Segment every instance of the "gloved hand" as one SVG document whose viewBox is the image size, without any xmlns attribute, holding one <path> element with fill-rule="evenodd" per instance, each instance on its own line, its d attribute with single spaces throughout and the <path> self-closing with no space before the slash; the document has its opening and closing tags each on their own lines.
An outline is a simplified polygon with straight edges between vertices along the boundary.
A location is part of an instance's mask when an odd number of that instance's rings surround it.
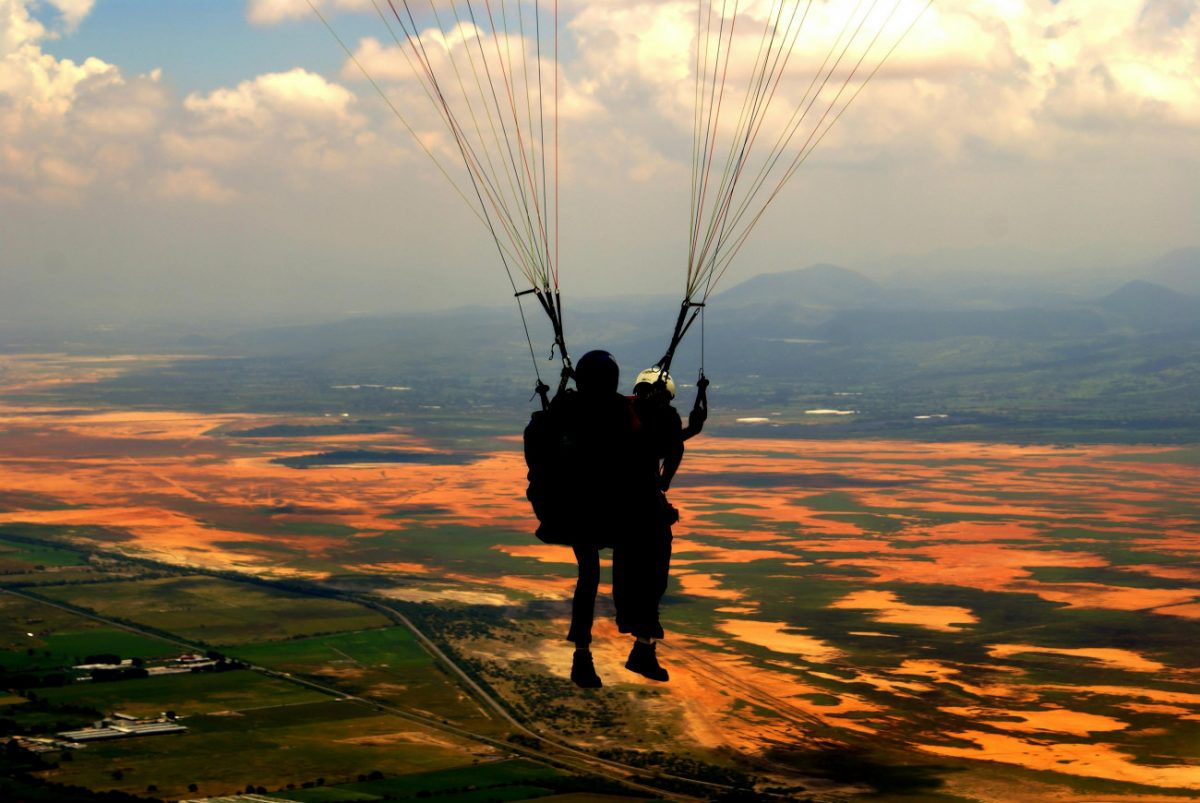
<svg viewBox="0 0 1200 803">
<path fill-rule="evenodd" d="M 698 393 L 693 407 L 689 414 L 688 421 L 689 428 L 694 432 L 699 432 L 702 428 L 708 417 L 708 407 L 706 391 L 710 383 L 706 376 L 701 375 L 697 383 Z"/>
</svg>

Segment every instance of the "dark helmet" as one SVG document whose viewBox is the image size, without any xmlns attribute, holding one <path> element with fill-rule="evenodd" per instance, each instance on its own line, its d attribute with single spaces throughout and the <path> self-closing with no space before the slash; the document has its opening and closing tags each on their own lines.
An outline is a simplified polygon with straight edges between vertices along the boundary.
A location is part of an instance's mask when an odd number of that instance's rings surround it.
<svg viewBox="0 0 1200 803">
<path fill-rule="evenodd" d="M 591 394 L 616 393 L 619 383 L 619 367 L 613 356 L 608 351 L 594 350 L 583 355 L 574 367 L 575 385 L 582 394 Z"/>
</svg>

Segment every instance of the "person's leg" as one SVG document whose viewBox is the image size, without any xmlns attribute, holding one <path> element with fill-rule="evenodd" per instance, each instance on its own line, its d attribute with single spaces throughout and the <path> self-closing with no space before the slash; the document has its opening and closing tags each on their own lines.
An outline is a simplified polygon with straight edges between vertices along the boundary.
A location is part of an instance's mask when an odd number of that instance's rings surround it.
<svg viewBox="0 0 1200 803">
<path fill-rule="evenodd" d="M 573 598 L 571 627 L 566 639 L 576 644 L 571 673 L 571 680 L 583 688 L 597 688 L 601 686 L 601 680 L 595 672 L 590 651 L 592 625 L 599 580 L 599 549 L 593 546 L 574 546 L 578 570 L 578 578 Z"/>
<path fill-rule="evenodd" d="M 667 587 L 671 554 L 672 536 L 670 528 L 665 528 L 647 540 L 643 553 L 640 557 L 636 583 L 629 593 L 636 598 L 634 606 L 636 612 L 631 623 L 630 631 L 636 639 L 626 664 L 627 668 L 653 680 L 665 681 L 669 679 L 669 673 L 658 664 L 655 641 L 664 635 L 659 616 L 659 606 Z"/>
<path fill-rule="evenodd" d="M 616 622 L 619 633 L 631 633 L 636 623 L 638 598 L 636 590 L 638 584 L 637 571 L 638 562 L 636 549 L 628 543 L 622 543 L 613 548 L 612 571 L 612 596 L 616 614 Z"/>
<path fill-rule="evenodd" d="M 599 550 L 592 545 L 574 546 L 574 552 L 578 568 L 578 578 L 573 598 L 571 627 L 566 638 L 580 648 L 590 647 L 595 604 L 599 581 Z"/>
</svg>

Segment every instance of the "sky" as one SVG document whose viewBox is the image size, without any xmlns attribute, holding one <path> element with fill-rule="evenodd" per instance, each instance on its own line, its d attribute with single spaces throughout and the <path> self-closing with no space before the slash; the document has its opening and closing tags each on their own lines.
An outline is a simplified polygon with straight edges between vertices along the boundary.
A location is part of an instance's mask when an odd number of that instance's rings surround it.
<svg viewBox="0 0 1200 803">
<path fill-rule="evenodd" d="M 503 303 L 512 293 L 490 234 L 421 147 L 454 170 L 458 152 L 366 0 L 312 0 L 421 137 L 417 142 L 348 59 L 306 0 L 0 0 L 0 322 L 227 316 L 262 321 Z M 918 20 L 875 78 L 771 204 L 722 281 L 726 287 L 753 275 L 828 261 L 852 267 L 936 252 L 1006 249 L 1052 255 L 1075 266 L 1133 261 L 1197 243 L 1200 214 L 1200 0 L 933 0 L 900 0 L 901 18 Z M 667 0 L 559 0 L 559 268 L 565 297 L 682 293 L 688 257 L 696 3 Z M 810 30 L 779 93 L 785 97 L 808 77 L 854 2 L 816 0 Z M 463 46 L 425 14 L 418 17 L 424 41 Z M 767 0 L 744 0 L 744 32 L 771 7 Z M 747 85 L 748 63 L 738 50 L 729 83 Z M 552 54 L 542 53 L 546 75 L 556 72 Z M 458 168 L 459 191 L 471 185 Z"/>
</svg>

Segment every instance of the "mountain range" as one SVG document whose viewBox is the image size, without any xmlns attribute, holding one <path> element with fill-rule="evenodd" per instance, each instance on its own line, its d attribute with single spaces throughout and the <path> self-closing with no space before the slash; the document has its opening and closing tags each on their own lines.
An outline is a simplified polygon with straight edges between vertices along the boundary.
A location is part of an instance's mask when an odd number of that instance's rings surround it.
<svg viewBox="0 0 1200 803">
<path fill-rule="evenodd" d="M 930 416 L 960 425 L 960 436 L 977 436 L 985 424 L 991 438 L 1194 440 L 1200 428 L 1200 293 L 1200 249 L 1189 248 L 1118 274 L 944 273 L 905 271 L 876 276 L 830 264 L 757 275 L 711 297 L 676 356 L 673 370 L 685 391 L 700 367 L 714 380 L 713 393 L 725 410 L 753 419 L 776 414 L 807 425 L 806 410 L 851 407 L 855 414 L 819 430 L 899 432 Z M 366 415 L 377 409 L 448 409 L 470 405 L 517 413 L 525 409 L 535 377 L 554 385 L 561 367 L 541 312 L 531 303 L 527 310 L 532 349 L 513 306 L 346 319 L 213 334 L 103 331 L 41 347 L 104 353 L 135 350 L 189 353 L 201 357 L 174 366 L 169 384 L 135 376 L 97 385 L 96 392 L 135 395 L 140 403 L 224 410 L 241 398 L 234 389 L 249 385 L 276 410 L 340 409 Z M 680 306 L 677 298 L 653 297 L 592 300 L 566 298 L 566 333 L 573 357 L 597 346 L 612 351 L 629 376 L 661 357 Z M 404 395 L 359 393 L 350 405 L 343 387 L 413 388 Z M 7 350 L 32 350 L 29 342 L 6 335 Z"/>
</svg>

